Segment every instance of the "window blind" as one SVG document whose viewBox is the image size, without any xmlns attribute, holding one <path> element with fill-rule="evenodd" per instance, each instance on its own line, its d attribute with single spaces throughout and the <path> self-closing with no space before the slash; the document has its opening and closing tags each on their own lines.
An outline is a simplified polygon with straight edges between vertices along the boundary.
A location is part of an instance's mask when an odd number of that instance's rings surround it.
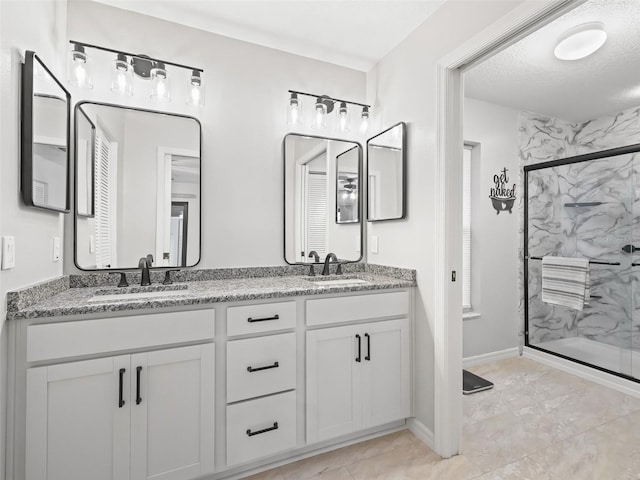
<svg viewBox="0 0 640 480">
<path fill-rule="evenodd" d="M 471 147 L 465 146 L 463 153 L 463 248 L 463 261 L 462 268 L 463 276 L 462 280 L 463 306 L 464 311 L 471 310 L 471 238 L 472 234 L 471 229 Z"/>
</svg>

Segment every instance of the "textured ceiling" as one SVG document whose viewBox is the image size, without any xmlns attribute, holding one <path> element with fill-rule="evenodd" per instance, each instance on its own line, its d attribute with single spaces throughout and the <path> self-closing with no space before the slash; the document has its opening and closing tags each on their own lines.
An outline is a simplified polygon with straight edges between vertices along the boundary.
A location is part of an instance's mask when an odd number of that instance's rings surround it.
<svg viewBox="0 0 640 480">
<path fill-rule="evenodd" d="M 465 75 L 465 92 L 466 96 L 518 109 L 528 110 L 575 122 L 598 118 L 604 115 L 640 105 L 640 0 L 592 0 L 583 4 L 491 58 L 468 71 Z M 590 21 L 602 21 L 609 38 L 601 49 L 587 58 L 569 62 L 556 59 L 552 52 L 559 36 L 569 28 Z"/>
<path fill-rule="evenodd" d="M 237 39 L 363 71 L 367 71 L 404 39 L 442 4 L 444 0 L 340 0 L 303 1 L 235 0 L 231 1 L 207 0 L 96 0 L 102 3 L 171 21 Z"/>
</svg>

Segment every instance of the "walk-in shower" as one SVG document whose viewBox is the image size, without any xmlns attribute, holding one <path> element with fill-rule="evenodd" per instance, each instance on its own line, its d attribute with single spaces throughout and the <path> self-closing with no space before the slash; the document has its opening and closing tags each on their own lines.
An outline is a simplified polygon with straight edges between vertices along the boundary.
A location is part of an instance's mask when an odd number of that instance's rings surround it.
<svg viewBox="0 0 640 480">
<path fill-rule="evenodd" d="M 524 256 L 525 344 L 530 347 L 638 381 L 640 377 L 640 144 L 523 167 L 524 169 Z M 542 259 L 546 256 L 577 257 L 589 259 L 590 299 L 582 310 L 542 302 Z"/>
</svg>

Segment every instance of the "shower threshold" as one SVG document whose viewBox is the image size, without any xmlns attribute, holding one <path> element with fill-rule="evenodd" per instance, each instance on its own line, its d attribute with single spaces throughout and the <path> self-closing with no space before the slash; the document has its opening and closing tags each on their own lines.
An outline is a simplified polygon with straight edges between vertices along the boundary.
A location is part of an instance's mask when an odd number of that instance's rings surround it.
<svg viewBox="0 0 640 480">
<path fill-rule="evenodd" d="M 607 370 L 615 374 L 621 375 L 639 381 L 640 377 L 640 352 L 614 346 L 582 337 L 572 337 L 568 338 L 533 344 L 531 346 L 543 349 L 598 368 Z"/>
</svg>

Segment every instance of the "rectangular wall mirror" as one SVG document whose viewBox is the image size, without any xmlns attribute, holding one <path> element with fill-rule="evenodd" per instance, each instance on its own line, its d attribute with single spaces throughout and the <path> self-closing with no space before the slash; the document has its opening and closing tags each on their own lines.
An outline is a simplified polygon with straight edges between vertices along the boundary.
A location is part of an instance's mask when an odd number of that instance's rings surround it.
<svg viewBox="0 0 640 480">
<path fill-rule="evenodd" d="M 81 102 L 75 108 L 76 211 L 75 222 L 75 264 L 83 270 L 124 269 L 137 268 L 140 257 L 153 254 L 155 267 L 191 267 L 199 263 L 201 238 L 201 127 L 199 121 L 192 117 L 99 103 Z"/>
<path fill-rule="evenodd" d="M 376 221 L 392 220 L 405 218 L 406 214 L 406 129 L 405 124 L 401 122 L 369 139 L 367 143 L 367 183 L 368 187 L 367 220 L 371 222 Z"/>
<path fill-rule="evenodd" d="M 70 211 L 69 169 L 70 163 L 69 151 L 70 135 L 70 95 L 62 85 L 34 52 L 27 50 L 22 68 L 21 129 L 21 190 L 24 203 L 29 206 L 66 213 Z"/>
<path fill-rule="evenodd" d="M 284 216 L 285 234 L 284 245 L 285 261 L 290 264 L 313 263 L 310 252 L 316 251 L 322 262 L 328 253 L 335 253 L 339 261 L 356 262 L 362 258 L 363 227 L 360 210 L 360 178 L 362 167 L 362 148 L 359 143 L 322 137 L 287 134 L 283 140 L 284 173 Z"/>
</svg>

